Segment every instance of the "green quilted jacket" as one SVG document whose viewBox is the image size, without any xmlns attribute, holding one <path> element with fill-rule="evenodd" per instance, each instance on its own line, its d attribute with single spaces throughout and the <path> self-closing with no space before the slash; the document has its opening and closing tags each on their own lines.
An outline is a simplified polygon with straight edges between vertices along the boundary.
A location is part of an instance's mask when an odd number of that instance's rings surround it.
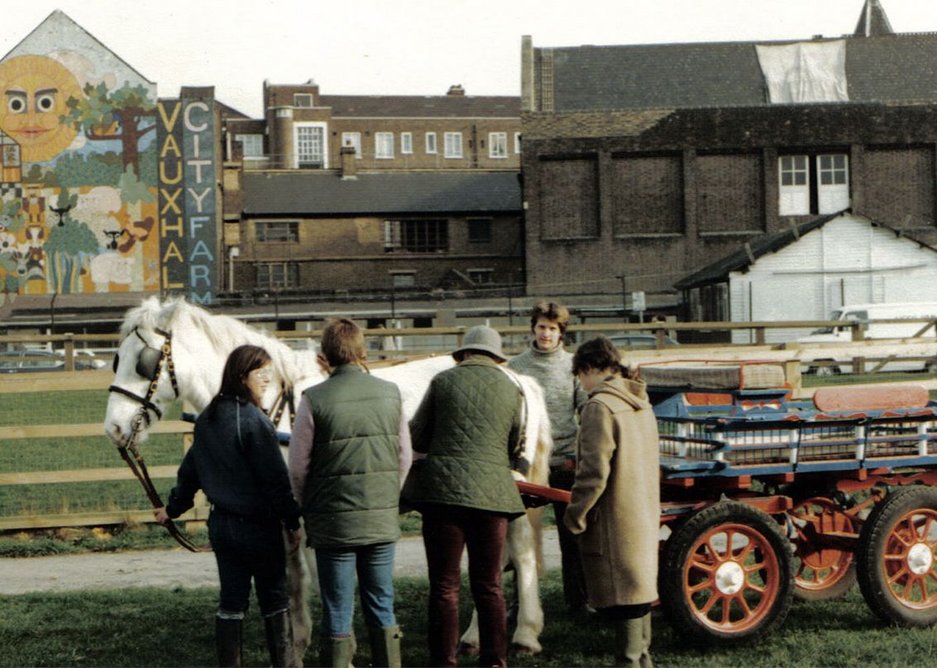
<svg viewBox="0 0 937 668">
<path fill-rule="evenodd" d="M 413 448 L 416 453 L 425 453 L 425 460 L 415 461 L 403 493 L 404 502 L 418 509 L 423 504 L 445 504 L 496 512 L 515 517 L 525 511 L 510 469 L 510 461 L 518 455 L 521 396 L 518 386 L 487 357 L 474 356 L 436 376 L 410 424 Z"/>
<path fill-rule="evenodd" d="M 401 411 L 401 400 L 398 388 L 391 383 L 365 374 L 356 365 L 345 365 L 337 368 L 325 382 L 313 386 L 304 393 L 311 403 L 315 428 L 313 446 L 302 506 L 306 530 L 311 547 L 346 547 L 396 541 L 399 537 L 399 430 Z"/>
</svg>

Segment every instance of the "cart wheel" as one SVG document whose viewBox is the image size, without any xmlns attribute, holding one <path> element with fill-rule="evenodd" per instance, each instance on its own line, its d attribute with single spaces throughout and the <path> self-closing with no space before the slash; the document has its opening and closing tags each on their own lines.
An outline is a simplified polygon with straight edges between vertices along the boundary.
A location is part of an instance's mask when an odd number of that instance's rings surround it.
<svg viewBox="0 0 937 668">
<path fill-rule="evenodd" d="M 792 565 L 789 542 L 776 522 L 764 512 L 739 502 L 725 501 L 709 507 L 691 517 L 671 535 L 664 546 L 660 575 L 660 601 L 676 629 L 699 642 L 719 641 L 725 644 L 748 642 L 767 634 L 783 622 L 791 605 L 793 590 Z"/>
<path fill-rule="evenodd" d="M 806 601 L 827 600 L 842 597 L 852 588 L 856 581 L 854 552 L 827 547 L 818 547 L 816 541 L 817 534 L 832 531 L 851 533 L 855 531 L 852 518 L 845 514 L 835 502 L 825 497 L 813 497 L 800 502 L 789 512 L 796 532 L 794 558 L 795 598 Z"/>
<path fill-rule="evenodd" d="M 910 626 L 928 626 L 937 622 L 937 489 L 926 487 L 912 487 L 896 490 L 875 506 L 864 526 L 859 540 L 857 572 L 861 591 L 869 607 L 883 620 Z"/>
</svg>

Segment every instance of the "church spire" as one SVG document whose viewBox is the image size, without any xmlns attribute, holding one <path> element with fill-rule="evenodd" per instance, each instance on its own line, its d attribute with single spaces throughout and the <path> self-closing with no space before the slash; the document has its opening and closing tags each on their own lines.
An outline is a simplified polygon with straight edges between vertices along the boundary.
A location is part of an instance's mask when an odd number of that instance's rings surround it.
<svg viewBox="0 0 937 668">
<path fill-rule="evenodd" d="M 895 34 L 893 30 L 883 8 L 878 0 L 865 0 L 865 2 L 854 33 L 855 36 L 878 36 Z"/>
</svg>

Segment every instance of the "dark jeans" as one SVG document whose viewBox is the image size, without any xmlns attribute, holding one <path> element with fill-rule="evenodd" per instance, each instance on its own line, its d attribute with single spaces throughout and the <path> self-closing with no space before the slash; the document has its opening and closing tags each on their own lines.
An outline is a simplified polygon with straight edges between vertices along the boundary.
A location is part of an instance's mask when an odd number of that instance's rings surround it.
<svg viewBox="0 0 937 668">
<path fill-rule="evenodd" d="M 567 504 L 561 503 L 553 503 L 560 549 L 564 597 L 567 607 L 573 610 L 579 610 L 585 607 L 587 603 L 585 581 L 578 540 L 566 527 L 563 520 Z M 552 468 L 549 477 L 549 485 L 555 488 L 567 490 L 571 490 L 575 479 L 575 469 L 559 468 Z"/>
<path fill-rule="evenodd" d="M 219 616 L 233 617 L 241 616 L 248 610 L 251 582 L 253 578 L 260 609 L 264 617 L 289 608 L 286 572 L 286 558 L 281 523 L 278 519 L 258 520 L 213 510 L 208 521 L 210 541 L 217 561 L 220 583 Z"/>
<path fill-rule="evenodd" d="M 427 558 L 430 585 L 428 619 L 428 640 L 431 666 L 456 666 L 456 655 L 459 636 L 459 612 L 460 566 L 463 549 L 467 547 L 470 586 L 478 616 L 480 652 L 479 666 L 505 666 L 507 651 L 506 615 L 501 585 L 501 560 L 505 543 L 508 520 L 505 516 L 486 511 L 446 505 L 428 505 L 422 509 L 423 523 L 422 531 Z"/>
</svg>

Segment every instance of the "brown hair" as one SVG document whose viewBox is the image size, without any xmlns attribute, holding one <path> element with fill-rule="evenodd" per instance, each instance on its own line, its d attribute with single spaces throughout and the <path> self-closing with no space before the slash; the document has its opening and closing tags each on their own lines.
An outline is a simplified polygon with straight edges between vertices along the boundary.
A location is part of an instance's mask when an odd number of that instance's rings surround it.
<svg viewBox="0 0 937 668">
<path fill-rule="evenodd" d="M 366 350 L 364 336 L 361 329 L 349 318 L 342 317 L 329 319 L 323 331 L 319 348 L 331 367 L 336 367 L 344 364 L 355 363 L 366 359 Z"/>
<path fill-rule="evenodd" d="M 570 319 L 570 315 L 568 309 L 564 306 L 555 302 L 542 301 L 534 305 L 531 312 L 530 324 L 532 332 L 538 320 L 542 318 L 556 323 L 559 327 L 561 335 L 565 335 Z"/>
<path fill-rule="evenodd" d="M 220 394 L 239 398 L 256 404 L 253 396 L 246 384 L 247 377 L 250 372 L 263 366 L 270 362 L 271 358 L 265 349 L 252 345 L 243 345 L 233 349 L 226 362 L 223 373 Z"/>
<path fill-rule="evenodd" d="M 598 370 L 609 369 L 620 372 L 624 376 L 629 376 L 629 371 L 627 367 L 621 364 L 621 356 L 611 340 L 604 336 L 600 335 L 580 345 L 574 354 L 572 362 L 572 375 L 577 375 L 581 372 L 586 372 L 590 370 Z"/>
</svg>

